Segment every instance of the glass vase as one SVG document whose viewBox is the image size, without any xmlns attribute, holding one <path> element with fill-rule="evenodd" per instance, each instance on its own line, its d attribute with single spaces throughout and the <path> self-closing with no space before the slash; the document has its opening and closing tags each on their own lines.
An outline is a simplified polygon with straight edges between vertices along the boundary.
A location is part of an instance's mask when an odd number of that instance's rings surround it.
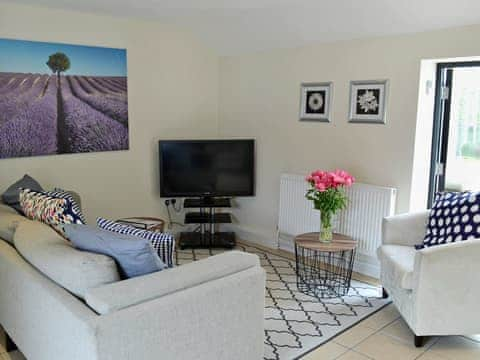
<svg viewBox="0 0 480 360">
<path fill-rule="evenodd" d="M 323 243 L 329 243 L 332 241 L 333 237 L 332 227 L 331 222 L 332 214 L 327 212 L 321 212 L 320 217 L 320 222 L 319 241 Z"/>
</svg>

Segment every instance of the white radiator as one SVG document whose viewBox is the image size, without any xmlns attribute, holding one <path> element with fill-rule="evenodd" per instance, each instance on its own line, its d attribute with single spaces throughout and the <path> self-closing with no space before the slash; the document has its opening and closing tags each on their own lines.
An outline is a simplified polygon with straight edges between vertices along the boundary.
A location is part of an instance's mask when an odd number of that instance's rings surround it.
<svg viewBox="0 0 480 360">
<path fill-rule="evenodd" d="M 393 215 L 395 210 L 396 189 L 359 183 L 355 184 L 346 190 L 349 201 L 348 208 L 340 213 L 333 222 L 334 231 L 340 233 L 351 236 L 358 241 L 356 270 L 372 276 L 378 276 L 378 262 L 376 258 L 376 251 L 381 241 L 381 225 L 383 217 Z M 281 177 L 278 230 L 279 238 L 279 248 L 289 251 L 293 251 L 293 237 L 301 233 L 319 231 L 320 223 L 319 212 L 313 209 L 313 203 L 305 198 L 306 191 L 309 186 L 302 175 L 283 174 Z"/>
</svg>

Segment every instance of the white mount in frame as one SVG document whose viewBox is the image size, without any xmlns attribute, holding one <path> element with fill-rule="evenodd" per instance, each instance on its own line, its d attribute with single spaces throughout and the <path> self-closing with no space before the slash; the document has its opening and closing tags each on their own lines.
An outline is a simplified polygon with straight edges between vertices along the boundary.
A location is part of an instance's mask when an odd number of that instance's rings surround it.
<svg viewBox="0 0 480 360">
<path fill-rule="evenodd" d="M 330 122 L 330 114 L 333 83 L 331 82 L 317 82 L 315 83 L 302 83 L 301 86 L 300 111 L 300 121 L 309 121 Z"/>
<path fill-rule="evenodd" d="M 350 99 L 349 122 L 354 123 L 376 123 L 385 124 L 386 118 L 386 106 L 389 81 L 387 80 L 373 80 L 369 81 L 350 81 Z"/>
</svg>

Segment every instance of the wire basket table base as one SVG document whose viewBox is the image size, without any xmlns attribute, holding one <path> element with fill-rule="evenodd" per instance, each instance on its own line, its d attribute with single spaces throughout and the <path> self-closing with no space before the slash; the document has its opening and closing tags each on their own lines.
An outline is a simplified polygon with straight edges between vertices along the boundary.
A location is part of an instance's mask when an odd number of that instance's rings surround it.
<svg viewBox="0 0 480 360">
<path fill-rule="evenodd" d="M 337 234 L 332 243 L 327 244 L 323 244 L 316 240 L 302 240 L 301 236 L 315 234 L 319 233 L 312 233 L 299 236 L 295 242 L 296 271 L 297 279 L 297 286 L 299 290 L 309 295 L 324 298 L 328 298 L 344 296 L 348 293 L 350 287 L 355 254 L 356 242 L 344 236 Z"/>
</svg>

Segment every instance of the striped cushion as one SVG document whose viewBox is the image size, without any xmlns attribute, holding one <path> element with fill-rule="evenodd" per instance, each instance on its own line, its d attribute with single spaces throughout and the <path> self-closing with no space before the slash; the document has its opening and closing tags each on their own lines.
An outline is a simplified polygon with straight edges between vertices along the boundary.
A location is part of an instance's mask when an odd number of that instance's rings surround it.
<svg viewBox="0 0 480 360">
<path fill-rule="evenodd" d="M 174 267 L 174 258 L 175 241 L 173 235 L 167 233 L 163 233 L 140 229 L 124 224 L 98 217 L 97 220 L 97 224 L 101 229 L 123 234 L 137 236 L 151 241 L 152 245 L 157 252 L 161 260 L 169 267 Z"/>
<path fill-rule="evenodd" d="M 56 188 L 52 191 L 50 191 L 44 192 L 48 195 L 52 197 L 64 199 L 68 200 L 71 204 L 72 206 L 72 210 L 86 225 L 86 220 L 84 215 L 82 212 L 80 207 L 70 193 L 64 190 L 59 188 Z"/>
</svg>

